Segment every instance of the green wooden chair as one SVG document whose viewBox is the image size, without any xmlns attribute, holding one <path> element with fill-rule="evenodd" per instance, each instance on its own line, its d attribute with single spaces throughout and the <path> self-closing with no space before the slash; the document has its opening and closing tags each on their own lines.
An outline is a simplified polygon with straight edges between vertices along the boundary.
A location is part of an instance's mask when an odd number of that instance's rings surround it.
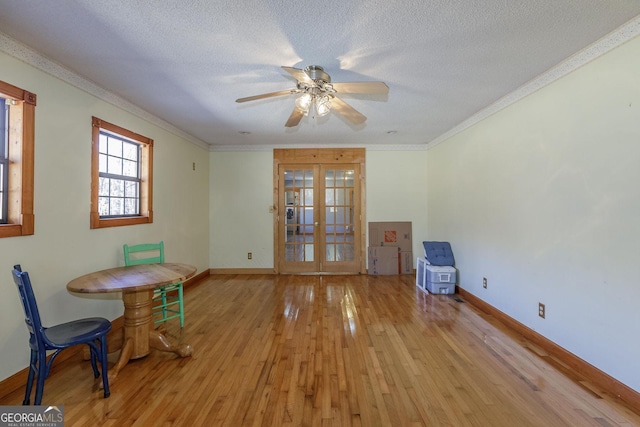
<svg viewBox="0 0 640 427">
<path fill-rule="evenodd" d="M 180 318 L 180 327 L 184 328 L 183 288 L 183 284 L 180 282 L 156 288 L 154 292 L 153 305 L 154 324 L 162 323 L 175 318 Z M 158 243 L 149 243 L 134 245 L 123 245 L 124 253 L 125 265 L 129 266 L 143 264 L 164 263 L 164 244 L 162 240 Z M 174 295 L 177 290 L 177 297 Z"/>
</svg>

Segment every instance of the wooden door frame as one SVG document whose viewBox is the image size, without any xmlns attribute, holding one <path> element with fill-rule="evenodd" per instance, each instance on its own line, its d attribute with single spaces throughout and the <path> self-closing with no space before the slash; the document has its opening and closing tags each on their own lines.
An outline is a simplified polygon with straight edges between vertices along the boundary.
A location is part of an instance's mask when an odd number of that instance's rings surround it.
<svg viewBox="0 0 640 427">
<path fill-rule="evenodd" d="M 274 165 L 273 170 L 273 194 L 274 220 L 273 224 L 274 246 L 274 270 L 276 274 L 280 274 L 280 258 L 278 237 L 280 224 L 284 219 L 285 212 L 279 212 L 278 200 L 279 188 L 279 167 L 284 164 L 359 164 L 360 207 L 360 227 L 359 234 L 361 254 L 359 265 L 359 274 L 366 274 L 366 226 L 366 214 L 365 167 L 366 153 L 364 148 L 346 148 L 344 149 L 273 149 L 273 156 Z"/>
</svg>

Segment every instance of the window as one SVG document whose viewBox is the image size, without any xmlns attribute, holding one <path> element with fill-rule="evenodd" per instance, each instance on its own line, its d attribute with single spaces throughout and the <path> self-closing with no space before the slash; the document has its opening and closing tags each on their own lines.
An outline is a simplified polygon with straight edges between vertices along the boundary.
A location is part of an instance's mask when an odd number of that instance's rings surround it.
<svg viewBox="0 0 640 427">
<path fill-rule="evenodd" d="M 6 224 L 8 221 L 8 169 L 8 142 L 9 138 L 8 134 L 9 104 L 5 98 L 0 98 L 0 131 L 2 134 L 0 138 L 0 224 Z"/>
<path fill-rule="evenodd" d="M 99 228 L 148 223 L 152 223 L 152 164 L 153 140 L 97 118 L 93 116 L 92 125 L 92 179 L 91 228 Z"/>
<path fill-rule="evenodd" d="M 34 234 L 33 196 L 34 192 L 34 139 L 36 95 L 7 83 L 0 81 L 0 209 L 0 237 L 14 237 Z"/>
</svg>

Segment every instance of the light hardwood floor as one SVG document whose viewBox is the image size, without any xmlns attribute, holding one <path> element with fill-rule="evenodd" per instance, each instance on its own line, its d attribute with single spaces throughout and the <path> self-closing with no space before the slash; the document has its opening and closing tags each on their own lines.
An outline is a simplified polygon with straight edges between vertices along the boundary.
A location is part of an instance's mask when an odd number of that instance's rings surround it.
<svg viewBox="0 0 640 427">
<path fill-rule="evenodd" d="M 55 366 L 45 386 L 43 404 L 64 405 L 66 426 L 188 426 L 243 425 L 400 426 L 640 426 L 640 415 L 581 379 L 580 374 L 560 365 L 546 362 L 543 351 L 457 297 L 426 295 L 416 289 L 412 276 L 290 276 L 230 275 L 210 277 L 185 291 L 186 325 L 181 333 L 177 321 L 166 326 L 169 337 L 193 345 L 193 357 L 181 359 L 172 354 L 156 352 L 127 365 L 111 385 L 111 397 L 104 399 L 92 376 L 90 364 L 74 357 Z M 22 389 L 0 400 L 0 405 L 13 405 L 22 402 Z"/>
</svg>

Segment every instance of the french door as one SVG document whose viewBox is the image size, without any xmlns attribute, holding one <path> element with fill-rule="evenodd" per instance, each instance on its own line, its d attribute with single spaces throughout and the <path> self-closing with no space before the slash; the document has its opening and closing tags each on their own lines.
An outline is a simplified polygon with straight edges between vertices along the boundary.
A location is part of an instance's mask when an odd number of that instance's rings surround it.
<svg viewBox="0 0 640 427">
<path fill-rule="evenodd" d="M 361 172 L 359 164 L 287 164 L 278 164 L 278 206 L 277 237 L 278 270 L 282 273 L 360 273 L 363 266 L 361 220 Z"/>
</svg>

